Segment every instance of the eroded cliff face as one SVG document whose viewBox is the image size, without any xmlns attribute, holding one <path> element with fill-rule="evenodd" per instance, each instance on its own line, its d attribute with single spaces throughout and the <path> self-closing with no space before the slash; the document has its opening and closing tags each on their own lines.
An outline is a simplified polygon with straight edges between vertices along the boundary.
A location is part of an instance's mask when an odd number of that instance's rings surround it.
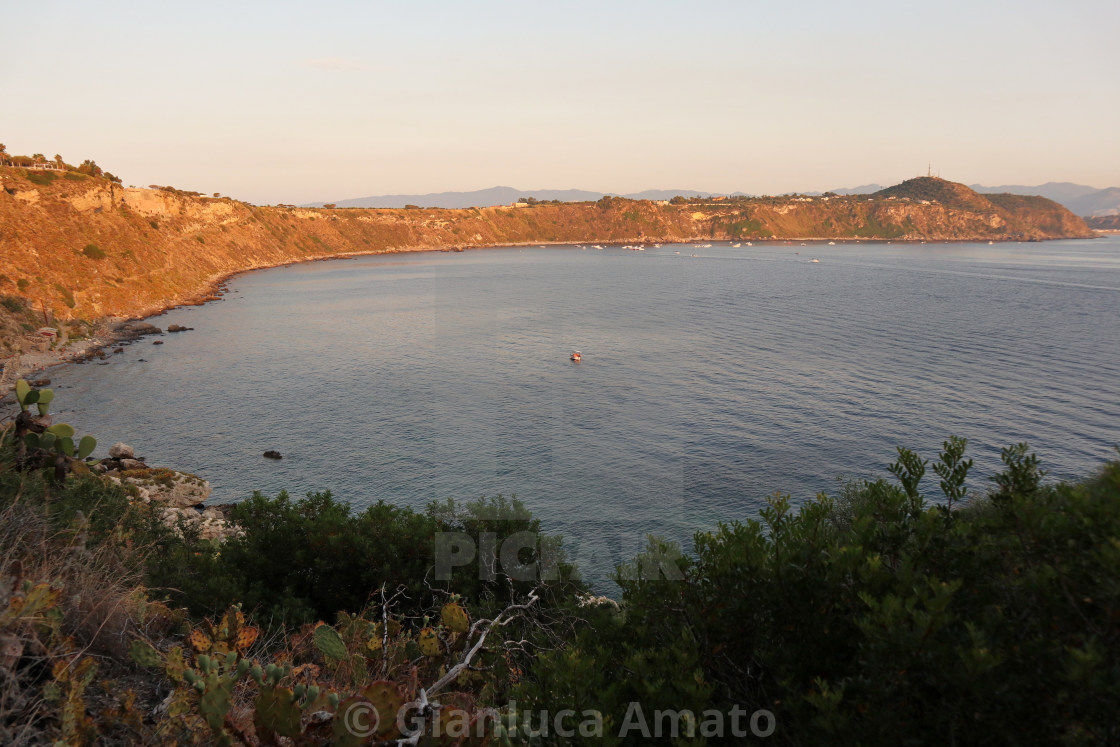
<svg viewBox="0 0 1120 747">
<path fill-rule="evenodd" d="M 452 247 L 561 242 L 662 242 L 719 239 L 808 238 L 930 240 L 1027 240 L 1092 236 L 1084 222 L 1048 199 L 989 195 L 981 202 L 959 207 L 904 196 L 802 197 L 765 198 L 668 205 L 618 199 L 589 203 L 470 209 L 308 209 L 253 206 L 225 198 L 207 198 L 166 189 L 127 189 L 96 178 L 69 175 L 35 184 L 24 170 L 0 167 L 0 294 L 26 299 L 33 308 L 48 307 L 60 318 L 96 319 L 107 316 L 140 316 L 205 295 L 215 280 L 235 272 L 305 260 L 359 253 L 396 252 Z"/>
</svg>

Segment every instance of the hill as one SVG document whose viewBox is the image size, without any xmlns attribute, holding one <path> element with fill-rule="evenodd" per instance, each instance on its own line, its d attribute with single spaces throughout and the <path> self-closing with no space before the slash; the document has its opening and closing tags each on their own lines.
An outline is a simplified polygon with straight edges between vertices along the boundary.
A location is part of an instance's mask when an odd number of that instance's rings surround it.
<svg viewBox="0 0 1120 747">
<path fill-rule="evenodd" d="M 141 317 L 177 304 L 213 298 L 213 284 L 232 273 L 293 262 L 355 254 L 520 244 L 595 242 L 636 243 L 763 239 L 1028 240 L 1092 236 L 1084 221 L 1045 198 L 981 197 L 964 186 L 941 180 L 915 179 L 870 196 L 696 198 L 671 204 L 606 197 L 594 202 L 463 209 L 322 209 L 253 206 L 227 198 L 213 198 L 170 188 L 124 188 L 108 178 L 69 172 L 62 176 L 0 166 L 0 255 L 5 263 L 0 278 L 0 353 L 27 348 L 22 334 L 36 332 L 39 318 L 91 322 L 110 316 Z"/>
</svg>

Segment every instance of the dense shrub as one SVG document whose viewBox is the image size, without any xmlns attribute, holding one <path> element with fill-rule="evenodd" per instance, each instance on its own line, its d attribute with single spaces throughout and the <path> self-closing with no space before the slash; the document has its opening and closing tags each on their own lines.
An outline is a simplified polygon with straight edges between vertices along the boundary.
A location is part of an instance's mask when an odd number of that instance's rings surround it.
<svg viewBox="0 0 1120 747">
<path fill-rule="evenodd" d="M 293 625 L 321 619 L 332 620 L 339 611 L 359 612 L 385 587 L 391 592 L 403 588 L 406 601 L 401 610 L 411 612 L 431 606 L 434 598 L 457 592 L 472 604 L 486 606 L 495 595 L 511 586 L 521 594 L 533 587 L 532 582 L 512 581 L 501 572 L 492 582 L 479 579 L 478 564 L 456 569 L 449 581 L 439 581 L 432 573 L 437 532 L 463 532 L 478 538 L 482 532 L 494 532 L 498 543 L 514 532 L 540 532 L 539 524 L 519 502 L 495 498 L 459 505 L 452 501 L 433 505 L 426 514 L 380 502 L 358 512 L 326 492 L 310 494 L 297 502 L 284 493 L 270 499 L 259 493 L 232 509 L 232 518 L 243 530 L 243 535 L 226 541 L 219 550 L 207 543 L 186 543 L 170 556 L 152 559 L 150 582 L 173 589 L 175 597 L 195 614 L 211 614 L 239 601 L 265 619 Z M 550 604 L 583 589 L 578 584 L 556 583 L 546 592 Z"/>
<path fill-rule="evenodd" d="M 1021 446 L 1004 451 L 1005 471 L 995 477 L 991 493 L 958 509 L 932 504 L 917 490 L 925 464 L 904 450 L 895 470 L 903 486 L 881 480 L 851 485 L 837 501 L 823 496 L 793 512 L 786 496 L 774 496 L 758 521 L 729 524 L 695 538 L 695 556 L 676 559 L 683 581 L 622 579 L 623 614 L 601 618 L 565 652 L 542 655 L 518 699 L 522 707 L 559 709 L 570 703 L 595 704 L 617 728 L 631 700 L 677 709 L 770 710 L 778 725 L 769 742 L 788 744 L 1010 743 L 1053 744 L 1111 743 L 1120 733 L 1120 615 L 1120 462 L 1111 462 L 1099 477 L 1082 484 L 1042 485 L 1037 461 Z M 954 495 L 963 485 L 962 459 L 955 470 L 940 463 L 943 489 Z M 729 736 L 710 743 L 738 743 Z"/>
<path fill-rule="evenodd" d="M 27 175 L 27 179 L 34 184 L 41 186 L 48 186 L 54 182 L 58 177 L 57 173 L 50 171 L 29 171 Z"/>
<path fill-rule="evenodd" d="M 8 296 L 4 296 L 0 301 L 0 303 L 4 308 L 13 313 L 21 313 L 26 310 L 26 306 L 23 300 L 19 298 Z"/>
</svg>

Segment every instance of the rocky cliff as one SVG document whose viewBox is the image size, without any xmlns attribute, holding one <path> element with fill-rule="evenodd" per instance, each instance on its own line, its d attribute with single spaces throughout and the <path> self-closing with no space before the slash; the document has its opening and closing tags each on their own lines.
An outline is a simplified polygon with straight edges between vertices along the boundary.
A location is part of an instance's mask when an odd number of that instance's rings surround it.
<svg viewBox="0 0 1120 747">
<path fill-rule="evenodd" d="M 562 242 L 665 242 L 693 240 L 807 238 L 924 240 L 1030 240 L 1092 236 L 1084 222 L 1048 199 L 979 194 L 942 180 L 913 180 L 875 195 L 694 200 L 677 205 L 611 198 L 596 202 L 465 209 L 322 209 L 254 206 L 226 198 L 209 198 L 168 188 L 134 189 L 74 172 L 58 175 L 0 166 L 0 291 L 5 307 L 51 311 L 56 318 L 93 320 L 107 316 L 140 316 L 206 295 L 215 281 L 237 271 L 347 254 L 407 251 L 455 247 Z M 28 319 L 20 318 L 11 323 L 27 332 Z"/>
</svg>

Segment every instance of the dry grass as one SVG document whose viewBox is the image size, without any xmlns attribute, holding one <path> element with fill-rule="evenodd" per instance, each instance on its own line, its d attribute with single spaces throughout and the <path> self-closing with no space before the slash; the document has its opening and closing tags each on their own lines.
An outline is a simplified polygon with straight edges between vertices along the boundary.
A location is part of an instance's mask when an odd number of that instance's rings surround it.
<svg viewBox="0 0 1120 747">
<path fill-rule="evenodd" d="M 0 655 L 0 744 L 50 744 L 57 736 L 60 704 L 44 700 L 43 692 L 53 679 L 52 671 L 61 661 L 71 666 L 88 657 L 97 662 L 102 673 L 128 668 L 128 644 L 137 631 L 138 606 L 143 597 L 140 566 L 131 550 L 115 543 L 89 543 L 89 517 L 81 512 L 68 528 L 52 527 L 46 508 L 30 489 L 33 478 L 21 478 L 14 494 L 4 495 L 0 516 L 0 641 L 9 655 Z M 23 599 L 31 597 L 28 591 L 44 584 L 56 593 L 48 604 L 32 613 L 14 614 Z M 90 517 L 101 508 L 96 504 L 87 508 Z M 87 700 L 95 701 L 98 694 L 91 689 Z"/>
</svg>

